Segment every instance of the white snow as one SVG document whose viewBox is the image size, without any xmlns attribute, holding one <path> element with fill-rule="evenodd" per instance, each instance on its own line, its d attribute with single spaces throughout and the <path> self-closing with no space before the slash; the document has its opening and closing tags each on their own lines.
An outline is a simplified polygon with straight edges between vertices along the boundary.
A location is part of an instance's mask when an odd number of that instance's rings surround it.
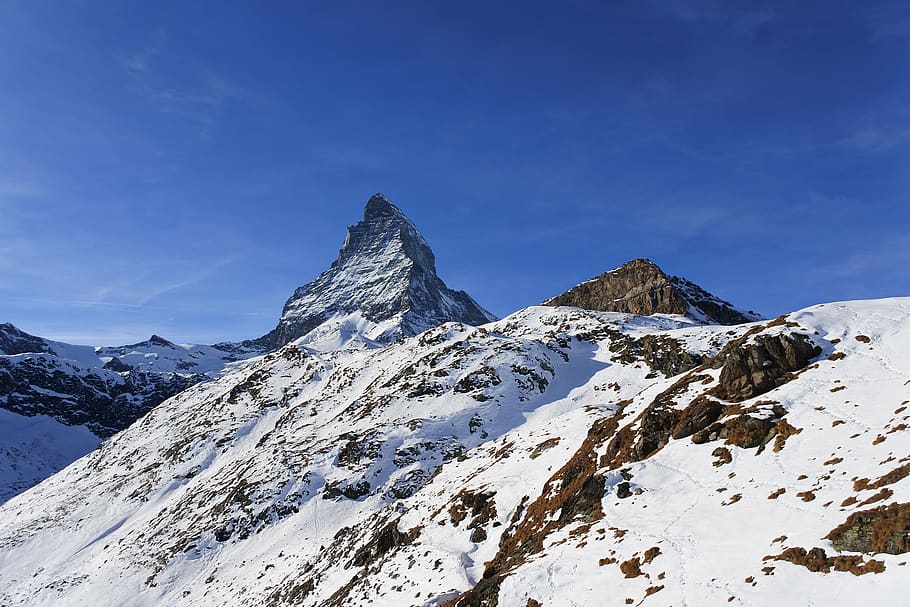
<svg viewBox="0 0 910 607">
<path fill-rule="evenodd" d="M 60 470 L 70 463 L 99 446 L 100 439 L 82 426 L 66 426 L 49 417 L 41 415 L 26 417 L 0 408 L 0 503 L 4 502 L 17 492 Z"/>
<path fill-rule="evenodd" d="M 631 336 L 662 334 L 708 356 L 757 325 L 704 327 L 679 318 L 652 318 L 536 306 L 476 329 L 453 322 L 380 349 L 362 336 L 372 328 L 359 316 L 337 316 L 326 329 L 168 400 L 131 427 L 58 474 L 0 507 L 0 605 L 31 605 L 439 605 L 478 584 L 506 532 L 582 444 L 594 422 L 621 414 L 620 427 L 630 423 L 679 378 L 656 374 L 642 361 L 622 363 L 606 328 Z M 715 467 L 720 440 L 697 445 L 688 438 L 671 441 L 649 458 L 622 466 L 634 495 L 619 499 L 620 470 L 604 470 L 603 519 L 572 521 L 542 538 L 544 547 L 507 572 L 497 596 L 501 607 L 525 607 L 531 598 L 545 605 L 769 605 L 900 604 L 905 593 L 907 555 L 873 555 L 886 566 L 882 574 L 819 573 L 784 561 L 764 560 L 791 547 L 820 548 L 837 555 L 825 535 L 853 512 L 877 505 L 910 500 L 910 477 L 887 486 L 894 494 L 870 505 L 843 504 L 848 497 L 871 498 L 875 490 L 853 490 L 854 478 L 878 478 L 908 460 L 910 388 L 910 298 L 823 304 L 787 316 L 798 327 L 771 326 L 763 334 L 785 331 L 809 335 L 824 348 L 813 364 L 788 383 L 740 404 L 745 408 L 771 399 L 787 411 L 786 420 L 799 429 L 779 452 L 727 446 L 733 461 Z M 412 543 L 355 563 L 387 523 L 416 536 Z M 475 513 L 468 506 L 461 521 L 455 515 L 464 495 L 494 493 L 490 521 L 476 523 L 488 537 L 473 540 Z M 659 552 L 638 577 L 625 577 L 619 565 L 657 546 Z M 705 381 L 679 392 L 678 407 L 716 383 L 719 370 L 708 369 Z M 331 488 L 352 495 L 326 499 Z"/>
</svg>

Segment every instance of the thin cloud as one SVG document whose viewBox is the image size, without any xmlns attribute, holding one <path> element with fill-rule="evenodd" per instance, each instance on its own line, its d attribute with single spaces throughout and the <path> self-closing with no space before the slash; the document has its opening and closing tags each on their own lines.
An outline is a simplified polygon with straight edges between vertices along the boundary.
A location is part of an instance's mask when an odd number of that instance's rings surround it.
<svg viewBox="0 0 910 607">
<path fill-rule="evenodd" d="M 648 3 L 652 10 L 661 15 L 691 24 L 711 23 L 721 23 L 738 32 L 748 34 L 776 19 L 774 13 L 767 8 L 749 9 L 732 8 L 726 3 L 718 2 L 714 0 L 653 0 Z"/>
<path fill-rule="evenodd" d="M 32 199 L 43 199 L 46 195 L 46 190 L 42 187 L 34 182 L 28 181 L 5 179 L 0 179 L 0 203 L 9 199 L 19 199 L 23 198 Z"/>
<path fill-rule="evenodd" d="M 132 72 L 148 72 L 150 69 L 154 60 L 162 51 L 166 45 L 167 41 L 167 36 L 165 30 L 157 30 L 153 36 L 153 41 L 148 45 L 139 51 L 127 54 L 115 55 L 119 62 L 128 70 Z"/>
<path fill-rule="evenodd" d="M 194 272 L 182 280 L 160 286 L 153 289 L 138 300 L 137 305 L 143 307 L 153 300 L 165 294 L 181 290 L 200 283 L 215 273 L 219 269 L 240 259 L 240 256 L 231 256 L 221 259 L 198 271 Z"/>
<path fill-rule="evenodd" d="M 860 129 L 849 136 L 833 143 L 833 147 L 846 147 L 860 152 L 875 153 L 886 152 L 910 143 L 910 128 L 882 128 L 875 127 Z"/>
<path fill-rule="evenodd" d="M 869 12 L 868 23 L 872 33 L 871 37 L 873 41 L 906 40 L 910 39 L 910 2 L 897 5 L 882 7 L 877 10 Z"/>
<path fill-rule="evenodd" d="M 186 117 L 201 123 L 202 127 L 199 134 L 209 139 L 228 105 L 233 102 L 246 104 L 263 102 L 265 98 L 233 83 L 211 67 L 194 60 L 176 56 L 169 48 L 167 33 L 159 30 L 155 35 L 152 43 L 135 52 L 115 55 L 115 59 L 124 69 L 131 82 L 131 88 L 134 93 L 143 98 L 159 111 Z"/>
</svg>

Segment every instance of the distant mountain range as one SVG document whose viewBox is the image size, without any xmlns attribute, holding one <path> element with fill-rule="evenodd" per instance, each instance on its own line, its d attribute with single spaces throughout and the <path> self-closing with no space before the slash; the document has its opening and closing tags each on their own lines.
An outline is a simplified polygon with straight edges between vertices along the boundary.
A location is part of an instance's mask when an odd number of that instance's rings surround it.
<svg viewBox="0 0 910 607">
<path fill-rule="evenodd" d="M 34 480 L 89 452 L 31 489 L 8 483 L 10 498 L 0 509 L 0 605 L 263 606 L 549 607 L 567 605 L 770 605 L 899 604 L 904 594 L 910 523 L 910 298 L 822 304 L 768 321 L 736 307 L 642 258 L 633 261 L 498 321 L 466 294 L 448 289 L 436 275 L 433 253 L 413 224 L 386 197 L 372 196 L 332 267 L 291 296 L 274 331 L 242 344 L 179 347 L 159 337 L 121 348 L 68 347 L 2 325 L 0 367 L 2 465 Z M 109 437 L 93 451 L 91 437 Z"/>
</svg>

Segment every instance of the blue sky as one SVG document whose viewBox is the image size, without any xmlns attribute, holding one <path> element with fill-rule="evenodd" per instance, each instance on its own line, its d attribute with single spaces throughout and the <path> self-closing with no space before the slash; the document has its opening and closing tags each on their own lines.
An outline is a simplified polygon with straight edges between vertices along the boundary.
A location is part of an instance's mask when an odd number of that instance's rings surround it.
<svg viewBox="0 0 910 607">
<path fill-rule="evenodd" d="M 81 343 L 116 344 L 160 334 L 177 341 L 208 342 L 259 336 L 274 326 L 286 297 L 329 265 L 370 194 L 381 190 L 408 214 L 431 242 L 442 278 L 500 316 L 538 301 L 635 257 L 643 256 L 737 304 L 771 316 L 823 301 L 910 294 L 910 4 L 903 2 L 727 2 L 707 0 L 528 2 L 117 2 L 0 2 L 0 318 L 35 334 Z"/>
</svg>

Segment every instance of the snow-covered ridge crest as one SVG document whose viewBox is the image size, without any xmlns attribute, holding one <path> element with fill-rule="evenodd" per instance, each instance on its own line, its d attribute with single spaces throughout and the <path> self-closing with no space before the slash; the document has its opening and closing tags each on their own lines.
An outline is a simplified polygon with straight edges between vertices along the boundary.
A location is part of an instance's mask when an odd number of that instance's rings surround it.
<svg viewBox="0 0 910 607">
<path fill-rule="evenodd" d="M 371 335 L 371 339 L 387 343 L 401 336 L 411 336 L 444 322 L 453 321 L 476 325 L 493 320 L 494 316 L 482 308 L 466 293 L 449 289 L 436 274 L 435 257 L 427 241 L 402 211 L 381 194 L 375 194 L 366 204 L 362 221 L 349 228 L 339 255 L 331 267 L 313 281 L 297 289 L 287 301 L 277 328 L 259 340 L 272 347 L 279 347 L 305 335 L 333 317 L 359 312 L 367 321 L 384 328 L 382 333 Z"/>
</svg>

